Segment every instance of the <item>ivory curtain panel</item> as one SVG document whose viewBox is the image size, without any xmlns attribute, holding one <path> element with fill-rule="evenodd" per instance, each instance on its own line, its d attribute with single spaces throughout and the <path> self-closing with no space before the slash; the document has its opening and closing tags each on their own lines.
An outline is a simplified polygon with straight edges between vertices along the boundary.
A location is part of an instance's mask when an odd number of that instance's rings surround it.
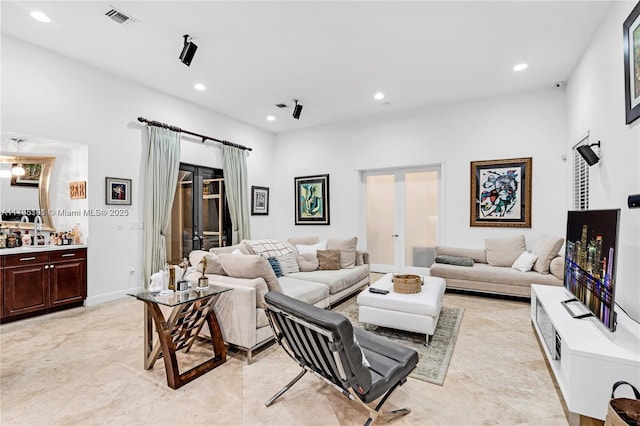
<svg viewBox="0 0 640 426">
<path fill-rule="evenodd" d="M 167 129 L 154 126 L 148 126 L 149 140 L 147 160 L 144 218 L 144 271 L 145 288 L 149 282 L 151 274 L 162 269 L 166 261 L 166 244 L 164 232 L 168 225 L 177 182 L 180 162 L 180 133 Z"/>
<path fill-rule="evenodd" d="M 249 208 L 249 195 L 246 160 L 247 151 L 242 149 L 236 148 L 231 146 L 223 145 L 222 148 L 224 167 L 224 174 L 226 190 L 226 196 L 232 224 L 232 245 L 237 244 L 244 239 L 250 239 Z"/>
</svg>

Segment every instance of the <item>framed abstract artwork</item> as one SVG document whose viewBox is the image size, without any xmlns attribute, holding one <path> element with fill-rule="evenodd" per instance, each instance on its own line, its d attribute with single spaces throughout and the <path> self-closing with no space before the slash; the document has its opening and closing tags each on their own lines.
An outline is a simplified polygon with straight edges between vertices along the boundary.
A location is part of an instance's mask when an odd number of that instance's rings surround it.
<svg viewBox="0 0 640 426">
<path fill-rule="evenodd" d="M 524 158 L 471 162 L 471 175 L 470 202 L 471 206 L 470 219 L 470 226 L 487 227 L 510 227 L 531 228 L 531 201 L 532 157 Z"/>
<path fill-rule="evenodd" d="M 623 27 L 624 53 L 625 91 L 625 100 L 626 124 L 630 124 L 640 116 L 640 15 L 640 1 L 634 8 L 628 17 L 624 22 Z"/>
<path fill-rule="evenodd" d="M 251 215 L 268 215 L 269 211 L 269 187 L 251 186 Z"/>
<path fill-rule="evenodd" d="M 131 205 L 131 187 L 132 183 L 131 179 L 120 178 L 106 177 L 106 199 L 105 203 L 109 205 Z"/>
<path fill-rule="evenodd" d="M 296 177 L 294 179 L 295 203 L 295 225 L 301 225 L 309 224 L 314 225 L 330 225 L 329 206 L 329 173 L 323 175 Z"/>
</svg>

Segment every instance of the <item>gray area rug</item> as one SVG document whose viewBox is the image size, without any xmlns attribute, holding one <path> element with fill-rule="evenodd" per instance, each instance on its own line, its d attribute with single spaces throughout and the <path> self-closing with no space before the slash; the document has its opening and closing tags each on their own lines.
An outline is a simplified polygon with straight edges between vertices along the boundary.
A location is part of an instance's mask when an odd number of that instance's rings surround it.
<svg viewBox="0 0 640 426">
<path fill-rule="evenodd" d="M 464 310 L 459 308 L 449 308 L 443 305 L 434 335 L 429 346 L 425 346 L 425 335 L 416 333 L 376 326 L 368 326 L 367 330 L 413 348 L 419 353 L 419 364 L 410 375 L 414 378 L 439 385 L 443 385 L 454 349 Z M 365 328 L 365 324 L 358 322 L 358 308 L 355 295 L 332 309 L 348 317 L 354 326 Z"/>
</svg>

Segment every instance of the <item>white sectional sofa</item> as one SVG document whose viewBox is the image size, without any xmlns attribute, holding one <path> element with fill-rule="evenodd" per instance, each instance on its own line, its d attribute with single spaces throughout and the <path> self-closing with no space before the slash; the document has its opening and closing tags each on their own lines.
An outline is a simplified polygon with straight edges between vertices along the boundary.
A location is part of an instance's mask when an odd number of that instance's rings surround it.
<svg viewBox="0 0 640 426">
<path fill-rule="evenodd" d="M 541 235 L 529 253 L 527 249 L 524 236 L 520 236 L 498 239 L 486 239 L 484 249 L 476 249 L 440 246 L 436 246 L 436 261 L 430 268 L 430 276 L 445 278 L 447 289 L 465 290 L 481 293 L 527 297 L 531 296 L 531 284 L 563 286 L 564 257 L 560 255 L 563 239 Z M 533 256 L 522 256 L 534 261 L 528 265 L 519 269 L 514 268 L 515 263 L 525 252 Z"/>
<path fill-rule="evenodd" d="M 300 258 L 300 265 L 289 265 L 289 271 L 303 266 L 304 272 L 289 272 L 277 278 L 272 270 L 264 266 L 266 262 L 260 257 L 279 257 L 265 254 L 256 255 L 251 245 L 253 241 L 245 241 L 238 245 L 217 249 L 211 249 L 210 253 L 199 251 L 192 252 L 189 259 L 192 266 L 198 265 L 201 259 L 209 254 L 205 272 L 210 284 L 229 287 L 234 290 L 223 293 L 215 305 L 216 314 L 226 343 L 246 351 L 248 362 L 251 363 L 253 351 L 273 339 L 273 335 L 263 308 L 265 293 L 271 290 L 280 291 L 287 295 L 322 308 L 327 308 L 336 302 L 350 295 L 369 284 L 370 280 L 368 253 L 355 250 L 357 241 L 355 237 L 346 240 L 334 239 L 327 240 L 327 250 L 331 251 L 340 250 L 341 258 L 349 258 L 341 264 L 339 269 L 327 270 L 312 270 L 314 265 L 309 266 L 297 251 L 296 247 L 313 246 L 321 243 L 317 237 L 291 239 L 285 243 L 294 253 L 296 258 Z M 186 277 L 194 287 L 202 274 L 201 270 L 189 273 Z M 216 255 L 220 265 L 210 265 Z M 309 254 L 303 254 L 306 259 L 314 258 Z M 206 329 L 202 334 L 206 334 L 210 331 Z"/>
</svg>

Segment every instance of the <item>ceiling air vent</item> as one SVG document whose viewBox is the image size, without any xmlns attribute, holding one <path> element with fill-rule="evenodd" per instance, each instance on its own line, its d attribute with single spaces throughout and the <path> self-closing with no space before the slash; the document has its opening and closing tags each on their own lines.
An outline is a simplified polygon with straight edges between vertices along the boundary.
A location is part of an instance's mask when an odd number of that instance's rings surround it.
<svg viewBox="0 0 640 426">
<path fill-rule="evenodd" d="M 286 108 L 287 106 L 286 104 L 280 103 L 275 105 L 277 106 L 275 107 L 282 108 Z"/>
<path fill-rule="evenodd" d="M 132 17 L 118 10 L 111 6 L 105 13 L 105 15 L 115 22 L 119 24 L 126 24 L 137 21 Z"/>
</svg>

